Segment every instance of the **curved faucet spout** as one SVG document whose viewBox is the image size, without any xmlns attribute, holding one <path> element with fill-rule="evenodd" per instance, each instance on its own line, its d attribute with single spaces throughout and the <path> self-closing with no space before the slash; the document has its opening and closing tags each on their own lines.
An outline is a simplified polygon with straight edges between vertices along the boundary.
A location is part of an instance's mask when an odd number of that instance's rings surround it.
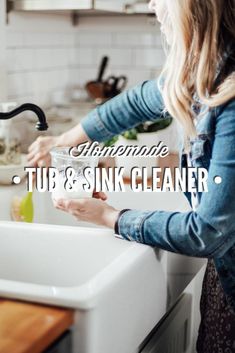
<svg viewBox="0 0 235 353">
<path fill-rule="evenodd" d="M 30 103 L 26 103 L 9 112 L 3 113 L 0 112 L 0 120 L 5 120 L 10 119 L 16 116 L 25 111 L 30 111 L 34 112 L 37 116 L 38 118 L 38 122 L 35 127 L 36 127 L 36 129 L 40 131 L 44 131 L 48 129 L 48 125 L 46 119 L 46 117 L 42 109 L 38 106 L 34 104 Z"/>
</svg>

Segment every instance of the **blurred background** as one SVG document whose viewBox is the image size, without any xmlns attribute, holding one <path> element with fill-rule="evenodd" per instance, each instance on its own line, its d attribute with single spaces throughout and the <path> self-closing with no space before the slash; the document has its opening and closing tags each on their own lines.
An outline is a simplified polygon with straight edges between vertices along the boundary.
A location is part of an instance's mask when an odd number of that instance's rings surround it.
<svg viewBox="0 0 235 353">
<path fill-rule="evenodd" d="M 108 61 L 102 77 L 103 82 L 111 76 L 119 77 L 124 75 L 127 79 L 124 85 L 120 82 L 120 88 L 129 88 L 145 80 L 157 77 L 164 62 L 165 56 L 162 47 L 160 29 L 154 16 L 148 13 L 147 1 L 135 2 L 128 1 L 133 6 L 127 6 L 127 1 L 101 1 L 103 7 L 109 11 L 96 9 L 92 10 L 73 11 L 69 9 L 58 11 L 56 6 L 50 10 L 25 11 L 24 1 L 17 0 L 15 1 L 1 2 L 0 38 L 1 42 L 0 63 L 0 102 L 11 101 L 18 103 L 33 102 L 41 106 L 47 111 L 48 119 L 52 121 L 56 119 L 58 124 L 66 124 L 52 129 L 54 134 L 74 123 L 73 119 L 77 121 L 82 117 L 97 103 L 89 97 L 85 88 L 88 82 L 97 80 L 103 56 L 108 56 Z M 29 138 L 33 139 L 36 132 L 32 131 Z M 7 17 L 3 7 L 9 11 Z M 31 10 L 36 2 L 32 0 L 32 4 Z M 111 2 L 115 5 L 110 10 Z M 28 144 L 27 139 L 23 143 Z"/>
</svg>

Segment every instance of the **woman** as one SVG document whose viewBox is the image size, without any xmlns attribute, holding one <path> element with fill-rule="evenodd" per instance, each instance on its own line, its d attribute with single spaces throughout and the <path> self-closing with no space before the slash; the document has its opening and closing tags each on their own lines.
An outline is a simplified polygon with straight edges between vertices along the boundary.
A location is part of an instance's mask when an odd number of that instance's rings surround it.
<svg viewBox="0 0 235 353">
<path fill-rule="evenodd" d="M 154 212 L 145 212 L 134 210 L 124 210 L 120 212 L 103 202 L 107 197 L 103 194 L 98 194 L 96 199 L 66 201 L 60 200 L 54 204 L 57 208 L 71 213 L 81 220 L 92 222 L 112 228 L 125 239 L 140 242 L 178 253 L 191 256 L 204 257 L 209 259 L 202 290 L 201 309 L 202 318 L 197 345 L 197 352 L 235 352 L 235 196 L 235 70 L 235 0 L 151 0 L 150 8 L 155 11 L 163 32 L 169 45 L 168 57 L 160 81 L 148 81 L 122 94 L 93 111 L 75 128 L 58 137 L 39 138 L 29 149 L 29 160 L 32 165 L 37 165 L 42 160 L 49 159 L 49 150 L 55 146 L 73 146 L 88 140 L 104 141 L 142 122 L 163 118 L 166 110 L 181 123 L 184 133 L 184 147 L 181 157 L 181 166 L 186 168 L 189 162 L 195 167 L 203 167 L 208 169 L 209 175 L 208 184 L 209 192 L 192 195 L 186 194 L 193 206 L 192 210 L 186 213 L 158 211 Z"/>
</svg>

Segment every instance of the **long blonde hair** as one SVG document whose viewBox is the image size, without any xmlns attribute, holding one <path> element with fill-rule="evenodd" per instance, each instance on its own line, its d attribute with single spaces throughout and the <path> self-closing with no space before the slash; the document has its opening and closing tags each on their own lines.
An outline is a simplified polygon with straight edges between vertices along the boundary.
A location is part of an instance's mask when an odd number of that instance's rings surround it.
<svg viewBox="0 0 235 353">
<path fill-rule="evenodd" d="M 218 106 L 227 102 L 235 97 L 235 71 L 226 74 L 218 85 L 215 85 L 215 80 L 217 75 L 218 67 L 222 69 L 223 65 L 221 65 L 228 45 L 232 48 L 234 54 L 235 42 L 235 0 L 166 0 L 168 7 L 172 35 L 170 47 L 165 66 L 162 73 L 164 77 L 163 97 L 166 108 L 171 115 L 180 121 L 183 126 L 187 136 L 195 136 L 195 129 L 193 121 L 194 115 L 192 105 L 196 94 L 202 104 L 206 104 L 210 108 Z"/>
</svg>

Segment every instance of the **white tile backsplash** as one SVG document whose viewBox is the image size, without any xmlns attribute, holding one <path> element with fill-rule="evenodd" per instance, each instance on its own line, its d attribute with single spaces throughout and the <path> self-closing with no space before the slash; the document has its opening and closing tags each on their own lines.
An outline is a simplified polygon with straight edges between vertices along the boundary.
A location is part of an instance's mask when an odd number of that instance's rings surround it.
<svg viewBox="0 0 235 353">
<path fill-rule="evenodd" d="M 33 90 L 33 84 L 32 77 L 31 73 L 25 72 L 20 73 L 16 72 L 13 72 L 8 74 L 8 95 L 10 98 L 10 100 L 14 98 L 14 100 L 18 98 L 18 96 L 26 96 L 30 94 Z"/>
<path fill-rule="evenodd" d="M 20 103 L 27 100 L 42 105 L 48 104 L 53 90 L 65 87 L 69 85 L 70 70 L 72 53 L 75 51 L 75 34 L 77 29 L 71 25 L 70 19 L 69 15 L 58 15 L 33 13 L 12 13 L 9 18 L 9 23 L 6 27 L 6 47 L 7 65 L 8 91 L 8 99 L 16 101 Z"/>
<path fill-rule="evenodd" d="M 24 36 L 22 32 L 15 30 L 17 31 L 12 31 L 12 32 L 7 30 L 7 49 L 14 48 L 16 48 L 25 47 L 25 43 Z"/>
<path fill-rule="evenodd" d="M 95 64 L 95 51 L 92 46 L 90 47 L 85 47 L 81 49 L 82 48 L 75 48 L 74 53 L 74 66 L 81 67 L 94 66 Z"/>
<path fill-rule="evenodd" d="M 132 33 L 117 33 L 115 37 L 115 44 L 116 46 L 125 47 L 148 47 L 152 48 L 157 47 L 161 47 L 161 37 L 158 32 L 156 36 L 154 33 L 140 33 L 134 32 Z"/>
<path fill-rule="evenodd" d="M 126 67 L 130 68 L 133 64 L 133 53 L 131 49 L 127 48 L 114 48 L 104 47 L 102 48 L 98 48 L 94 50 L 95 61 L 95 65 L 98 66 L 100 62 L 103 55 L 107 55 L 110 59 L 109 63 L 110 67 L 120 67 L 118 68 Z"/>
<path fill-rule="evenodd" d="M 14 48 L 12 47 L 7 49 L 7 69 L 8 73 L 13 73 L 25 71 L 32 71 L 35 67 L 35 51 L 30 49 L 22 48 Z"/>
<path fill-rule="evenodd" d="M 132 86 L 145 80 L 154 78 L 159 72 L 164 59 L 164 54 L 161 48 L 161 38 L 159 27 L 150 24 L 148 18 L 139 16 L 129 17 L 110 16 L 106 17 L 80 17 L 78 26 L 72 26 L 69 15 L 63 15 L 31 13 L 14 13 L 10 16 L 6 30 L 7 52 L 8 98 L 19 101 L 28 98 L 41 105 L 49 103 L 53 90 L 64 88 L 71 85 L 83 85 L 88 81 L 96 79 L 98 72 L 98 67 L 103 55 L 108 55 L 110 59 L 108 68 L 105 75 L 127 75 L 129 80 L 128 86 Z"/>
<path fill-rule="evenodd" d="M 157 68 L 162 67 L 165 58 L 161 49 L 154 49 L 144 48 L 146 49 L 140 48 L 142 49 L 136 49 L 134 54 L 134 61 L 137 67 L 138 66 L 152 68 L 156 67 Z"/>
<path fill-rule="evenodd" d="M 0 101 L 6 101 L 7 95 L 7 85 L 6 64 L 6 49 L 5 51 L 6 43 L 5 23 L 6 17 L 5 19 L 6 3 L 5 1 L 0 1 L 0 41 L 1 45 L 0 56 Z"/>
<path fill-rule="evenodd" d="M 112 47 L 114 43 L 113 38 L 113 33 L 109 33 L 101 32 L 100 33 L 92 32 L 81 31 L 81 32 L 78 31 L 75 38 L 75 45 L 86 48 L 84 47 L 99 47 L 106 46 Z"/>
</svg>

